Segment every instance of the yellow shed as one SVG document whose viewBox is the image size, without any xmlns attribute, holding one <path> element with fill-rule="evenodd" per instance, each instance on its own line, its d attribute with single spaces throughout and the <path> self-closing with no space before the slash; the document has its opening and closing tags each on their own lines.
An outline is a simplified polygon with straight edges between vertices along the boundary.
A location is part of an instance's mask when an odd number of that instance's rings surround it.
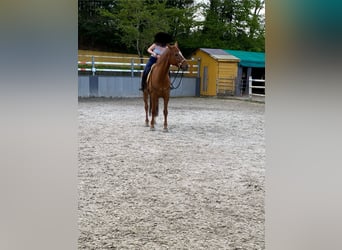
<svg viewBox="0 0 342 250">
<path fill-rule="evenodd" d="M 238 64 L 240 59 L 234 56 L 227 53 L 224 50 L 218 49 L 199 48 L 193 55 L 193 58 L 200 60 L 200 95 L 205 96 L 230 95 L 234 95 L 235 91 L 235 82 L 238 72 Z"/>
</svg>

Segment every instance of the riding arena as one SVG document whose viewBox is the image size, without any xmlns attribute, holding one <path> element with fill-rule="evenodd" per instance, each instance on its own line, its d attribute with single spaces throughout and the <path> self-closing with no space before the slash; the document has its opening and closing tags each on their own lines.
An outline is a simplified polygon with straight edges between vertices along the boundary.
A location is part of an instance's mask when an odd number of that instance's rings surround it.
<svg viewBox="0 0 342 250">
<path fill-rule="evenodd" d="M 168 131 L 164 132 L 162 111 L 156 119 L 154 131 L 145 125 L 144 101 L 142 97 L 126 98 L 80 98 L 78 106 L 79 126 L 79 238 L 79 249 L 209 249 L 254 250 L 265 249 L 265 212 L 264 208 L 265 188 L 265 156 L 264 103 L 239 100 L 235 98 L 171 97 L 168 104 Z M 163 109 L 163 101 L 158 106 Z"/>
</svg>

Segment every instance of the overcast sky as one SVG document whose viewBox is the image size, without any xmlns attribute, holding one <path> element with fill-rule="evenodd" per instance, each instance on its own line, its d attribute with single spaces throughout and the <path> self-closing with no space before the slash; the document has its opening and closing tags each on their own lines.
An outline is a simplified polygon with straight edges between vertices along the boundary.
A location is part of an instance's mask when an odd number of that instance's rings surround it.
<svg viewBox="0 0 342 250">
<path fill-rule="evenodd" d="M 194 0 L 195 4 L 200 3 L 202 2 L 207 3 L 210 1 L 208 0 Z"/>
</svg>

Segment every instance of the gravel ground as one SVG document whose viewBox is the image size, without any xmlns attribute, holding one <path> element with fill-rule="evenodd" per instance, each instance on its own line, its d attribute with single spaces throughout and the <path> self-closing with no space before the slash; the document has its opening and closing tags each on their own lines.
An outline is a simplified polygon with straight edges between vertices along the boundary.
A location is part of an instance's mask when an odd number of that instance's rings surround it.
<svg viewBox="0 0 342 250">
<path fill-rule="evenodd" d="M 230 99 L 202 98 L 171 98 L 169 104 L 169 132 L 163 132 L 163 118 L 162 111 L 157 119 L 156 131 L 151 131 L 144 123 L 145 117 L 142 97 L 129 99 L 80 99 L 78 108 L 79 118 L 79 249 L 230 249 L 234 250 L 265 249 L 265 213 L 264 209 L 265 179 L 264 104 Z M 161 112 L 163 106 L 160 100 Z"/>
</svg>

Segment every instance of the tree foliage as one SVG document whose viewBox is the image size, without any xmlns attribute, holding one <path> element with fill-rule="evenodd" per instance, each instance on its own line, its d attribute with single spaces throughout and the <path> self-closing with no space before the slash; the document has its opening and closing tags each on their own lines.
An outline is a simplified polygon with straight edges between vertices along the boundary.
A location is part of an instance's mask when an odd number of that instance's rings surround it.
<svg viewBox="0 0 342 250">
<path fill-rule="evenodd" d="M 100 0 L 78 0 L 78 38 L 79 48 L 84 49 L 90 49 L 109 50 L 114 44 L 118 50 L 125 49 L 120 43 L 120 33 L 116 26 L 110 21 L 105 17 L 101 15 L 99 10 L 104 9 L 111 10 L 117 8 L 116 1 Z"/>
<path fill-rule="evenodd" d="M 121 33 L 121 42 L 129 49 L 135 49 L 139 56 L 142 56 L 145 48 L 150 44 L 153 39 L 154 34 L 161 30 L 168 30 L 169 28 L 167 19 L 163 16 L 158 15 L 165 7 L 165 3 L 161 3 L 157 1 L 150 1 L 150 4 L 146 4 L 140 0 L 132 0 L 128 1 L 124 0 L 119 0 L 117 7 L 114 11 L 104 9 L 100 11 L 101 16 L 109 18 L 112 22 L 116 23 L 118 28 Z"/>
<path fill-rule="evenodd" d="M 156 33 L 161 31 L 170 33 L 179 43 L 184 53 L 188 55 L 199 47 L 237 49 L 255 51 L 264 51 L 265 20 L 263 12 L 265 4 L 263 0 L 211 0 L 206 4 L 201 3 L 195 4 L 194 0 L 87 0 L 79 0 L 79 48 L 104 49 L 108 51 L 135 52 L 140 56 L 146 53 L 147 47 L 153 42 L 153 38 Z M 202 13 L 202 20 L 197 18 L 198 13 Z"/>
<path fill-rule="evenodd" d="M 231 49 L 262 51 L 264 50 L 264 17 L 260 12 L 264 6 L 264 1 L 258 0 L 210 0 L 209 4 L 205 6 L 205 19 L 202 31 L 200 35 L 201 39 L 204 43 L 204 46 L 211 47 L 228 47 Z"/>
</svg>

